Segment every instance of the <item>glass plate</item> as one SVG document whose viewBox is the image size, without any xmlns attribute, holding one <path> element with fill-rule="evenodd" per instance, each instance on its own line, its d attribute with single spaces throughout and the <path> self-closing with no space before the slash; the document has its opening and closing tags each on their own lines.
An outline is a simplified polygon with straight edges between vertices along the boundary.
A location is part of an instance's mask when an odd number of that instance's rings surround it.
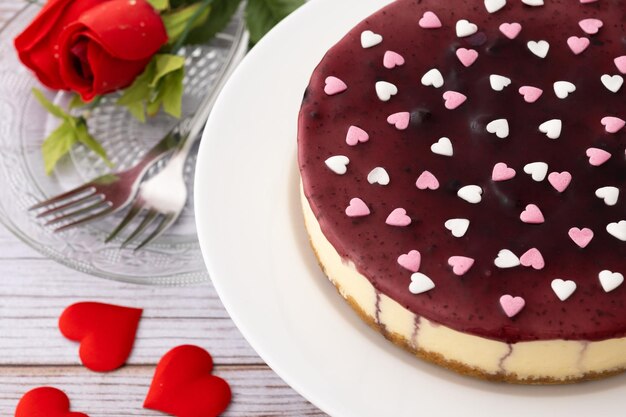
<svg viewBox="0 0 626 417">
<path fill-rule="evenodd" d="M 188 203 L 178 222 L 154 243 L 139 251 L 120 248 L 121 238 L 108 244 L 104 243 L 105 236 L 123 219 L 125 211 L 88 225 L 57 233 L 43 226 L 43 221 L 27 210 L 33 204 L 84 183 L 97 176 L 111 171 L 95 154 L 81 146 L 76 147 L 51 176 L 45 176 L 40 148 L 43 138 L 59 122 L 43 110 L 30 92 L 33 87 L 41 88 L 34 76 L 19 61 L 13 47 L 13 39 L 34 17 L 41 6 L 32 4 L 26 6 L 0 31 L 0 55 L 3 61 L 0 74 L 0 221 L 21 239 L 41 253 L 76 270 L 106 278 L 134 283 L 175 285 L 203 281 L 208 278 L 197 239 L 194 217 L 192 185 L 196 156 L 195 149 L 187 161 L 185 175 L 190 192 Z M 176 124 L 177 120 L 164 114 L 157 115 L 144 125 L 136 121 L 124 109 L 114 105 L 115 97 L 106 97 L 89 118 L 90 129 L 103 145 L 115 166 L 112 171 L 125 169 L 131 166 Z M 241 14 L 237 14 L 228 27 L 208 44 L 188 48 L 183 52 L 187 59 L 183 113 L 190 114 L 206 94 L 210 94 L 224 77 L 229 64 L 242 58 L 246 49 L 245 32 Z M 49 99 L 62 102 L 67 93 L 47 92 Z"/>
</svg>

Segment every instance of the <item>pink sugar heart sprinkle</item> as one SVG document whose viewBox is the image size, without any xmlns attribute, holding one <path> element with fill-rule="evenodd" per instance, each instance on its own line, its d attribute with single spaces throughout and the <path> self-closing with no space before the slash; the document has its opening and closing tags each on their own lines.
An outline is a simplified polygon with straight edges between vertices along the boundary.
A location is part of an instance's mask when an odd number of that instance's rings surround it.
<svg viewBox="0 0 626 417">
<path fill-rule="evenodd" d="M 520 23 L 515 22 L 513 23 L 503 23 L 499 26 L 499 30 L 508 38 L 512 40 L 513 39 L 514 39 L 518 36 L 522 29 L 522 27 Z"/>
<path fill-rule="evenodd" d="M 535 248 L 531 248 L 520 257 L 520 264 L 526 267 L 531 267 L 536 270 L 542 270 L 545 266 L 545 262 L 543 257 L 539 250 Z"/>
<path fill-rule="evenodd" d="M 599 0 L 580 0 L 581 5 L 582 4 L 585 4 L 594 3 L 598 1 Z"/>
<path fill-rule="evenodd" d="M 346 143 L 351 146 L 355 146 L 359 143 L 367 142 L 369 140 L 369 136 L 367 132 L 360 128 L 356 126 L 350 126 L 347 133 L 346 138 Z"/>
<path fill-rule="evenodd" d="M 456 55 L 461 63 L 466 67 L 470 67 L 474 63 L 478 57 L 478 52 L 472 49 L 460 48 L 456 50 Z"/>
<path fill-rule="evenodd" d="M 608 116 L 601 119 L 601 125 L 605 126 L 605 130 L 609 133 L 616 133 L 622 129 L 626 125 L 626 121 L 623 120 L 617 117 Z"/>
<path fill-rule="evenodd" d="M 448 259 L 448 263 L 453 269 L 453 273 L 458 276 L 464 275 L 473 265 L 475 260 L 471 258 L 462 256 L 453 256 Z"/>
<path fill-rule="evenodd" d="M 348 89 L 347 85 L 343 81 L 338 78 L 333 76 L 330 76 L 325 79 L 325 86 L 324 91 L 328 96 L 336 95 Z"/>
<path fill-rule="evenodd" d="M 383 63 L 384 67 L 388 69 L 392 69 L 397 66 L 401 66 L 405 64 L 405 60 L 403 56 L 393 51 L 386 51 L 383 58 Z"/>
<path fill-rule="evenodd" d="M 421 190 L 427 190 L 425 189 L 435 190 L 439 188 L 439 182 L 433 174 L 428 171 L 424 171 L 418 178 L 416 182 L 416 187 Z"/>
<path fill-rule="evenodd" d="M 584 32 L 591 35 L 593 34 L 597 34 L 600 28 L 603 27 L 603 21 L 598 19 L 590 18 L 586 19 L 584 19 L 579 22 L 579 25 Z"/>
<path fill-rule="evenodd" d="M 423 16 L 419 21 L 419 27 L 426 29 L 436 29 L 442 27 L 442 23 L 437 15 L 431 11 L 426 11 Z"/>
<path fill-rule="evenodd" d="M 541 96 L 543 94 L 543 90 L 539 88 L 531 86 L 524 86 L 520 87 L 519 92 L 524 98 L 524 100 L 528 103 L 533 103 L 537 101 Z"/>
<path fill-rule="evenodd" d="M 411 222 L 411 218 L 406 214 L 406 210 L 402 208 L 395 208 L 389 215 L 386 220 L 386 224 L 393 226 L 402 227 L 408 226 Z"/>
<path fill-rule="evenodd" d="M 445 101 L 445 107 L 450 110 L 456 109 L 467 100 L 466 96 L 458 92 L 454 91 L 447 91 L 443 94 L 443 98 Z"/>
<path fill-rule="evenodd" d="M 608 152 L 604 150 L 596 148 L 587 148 L 586 153 L 589 159 L 589 163 L 593 166 L 600 166 L 610 159 L 612 155 Z"/>
<path fill-rule="evenodd" d="M 569 231 L 568 234 L 572 241 L 581 248 L 584 248 L 590 243 L 594 236 L 594 232 L 591 229 L 587 228 L 580 229 L 576 227 L 572 227 Z"/>
<path fill-rule="evenodd" d="M 522 222 L 529 224 L 539 224 L 544 223 L 545 219 L 539 207 L 534 204 L 529 204 L 524 211 L 520 214 L 520 218 Z"/>
<path fill-rule="evenodd" d="M 567 43 L 573 53 L 577 55 L 582 53 L 590 44 L 589 38 L 572 36 L 568 38 Z"/>
<path fill-rule="evenodd" d="M 621 56 L 614 59 L 614 62 L 619 71 L 623 74 L 626 74 L 626 55 L 622 56 Z"/>
<path fill-rule="evenodd" d="M 514 178 L 516 174 L 516 172 L 513 168 L 509 168 L 505 163 L 499 161 L 494 167 L 492 173 L 492 181 L 505 181 Z"/>
<path fill-rule="evenodd" d="M 419 271 L 421 264 L 421 255 L 419 251 L 415 250 L 410 250 L 407 254 L 403 254 L 398 257 L 397 261 L 399 265 L 408 270 L 415 273 Z"/>
<path fill-rule="evenodd" d="M 395 126 L 399 130 L 404 130 L 408 128 L 410 120 L 410 112 L 400 112 L 390 115 L 387 119 L 388 123 Z"/>
<path fill-rule="evenodd" d="M 569 172 L 565 171 L 560 173 L 554 172 L 550 173 L 548 177 L 549 183 L 560 193 L 564 192 L 570 184 L 572 179 L 572 175 Z"/>
<path fill-rule="evenodd" d="M 507 294 L 500 297 L 500 304 L 505 314 L 510 318 L 516 316 L 525 306 L 525 300 L 521 297 L 514 297 L 508 294 Z"/>
<path fill-rule="evenodd" d="M 359 198 L 351 198 L 349 206 L 345 210 L 346 215 L 349 217 L 361 217 L 369 215 L 370 211 L 367 205 L 364 201 Z"/>
</svg>

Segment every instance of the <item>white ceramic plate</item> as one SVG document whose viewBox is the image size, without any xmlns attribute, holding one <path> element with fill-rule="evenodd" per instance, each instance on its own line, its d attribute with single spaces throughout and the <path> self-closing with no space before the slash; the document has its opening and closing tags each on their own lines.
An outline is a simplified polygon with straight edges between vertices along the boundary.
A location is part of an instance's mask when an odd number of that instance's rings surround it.
<svg viewBox="0 0 626 417">
<path fill-rule="evenodd" d="M 542 387 L 512 386 L 489 383 L 461 376 L 420 361 L 396 347 L 362 323 L 320 271 L 309 245 L 300 212 L 296 155 L 297 117 L 302 96 L 311 74 L 327 49 L 339 40 L 350 28 L 390 0 L 313 0 L 281 24 L 253 49 L 226 86 L 209 120 L 199 154 L 196 175 L 196 219 L 201 246 L 210 275 L 224 304 L 240 330 L 265 361 L 290 385 L 331 416 L 396 417 L 427 415 L 442 416 L 552 416 L 623 415 L 621 400 L 626 383 L 626 376 L 570 386 Z"/>
</svg>

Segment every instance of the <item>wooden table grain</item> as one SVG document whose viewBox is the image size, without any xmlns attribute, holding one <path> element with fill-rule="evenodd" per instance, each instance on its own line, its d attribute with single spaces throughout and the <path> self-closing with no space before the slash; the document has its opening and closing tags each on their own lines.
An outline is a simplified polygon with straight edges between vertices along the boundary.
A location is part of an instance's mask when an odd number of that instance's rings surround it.
<svg viewBox="0 0 626 417">
<path fill-rule="evenodd" d="M 325 415 L 283 382 L 258 356 L 241 335 L 227 314 L 210 283 L 185 287 L 164 287 L 140 286 L 109 281 L 71 270 L 37 253 L 0 226 L 0 416 L 13 416 L 16 404 L 26 391 L 44 385 L 54 386 L 66 392 L 71 400 L 73 410 L 87 413 L 91 417 L 120 416 L 162 416 L 159 412 L 143 409 L 142 405 L 159 358 L 170 349 L 181 344 L 194 344 L 205 348 L 213 355 L 216 374 L 226 379 L 232 387 L 233 400 L 225 416 L 321 416 Z M 78 345 L 63 338 L 57 327 L 57 319 L 65 307 L 78 301 L 98 301 L 143 308 L 144 312 L 133 351 L 125 367 L 112 373 L 94 373 L 81 366 L 78 357 Z M 14 0 L 0 0 L 0 26 L 4 25 L 27 2 Z"/>
</svg>

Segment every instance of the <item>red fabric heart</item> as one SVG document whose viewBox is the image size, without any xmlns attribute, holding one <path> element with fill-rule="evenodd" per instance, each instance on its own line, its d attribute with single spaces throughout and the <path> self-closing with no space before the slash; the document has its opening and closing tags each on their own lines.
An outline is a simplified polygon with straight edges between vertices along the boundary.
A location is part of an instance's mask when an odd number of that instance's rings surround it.
<svg viewBox="0 0 626 417">
<path fill-rule="evenodd" d="M 59 319 L 59 327 L 62 334 L 68 339 L 80 342 L 79 355 L 84 366 L 93 371 L 100 372 L 111 371 L 120 367 L 125 363 L 132 349 L 142 311 L 138 309 L 94 302 L 82 302 L 67 307 Z"/>
<path fill-rule="evenodd" d="M 231 391 L 227 382 L 221 378 L 211 375 L 213 367 L 213 362 L 209 353 L 200 347 L 189 345 L 183 345 L 173 349 L 163 356 L 158 365 L 149 391 L 144 403 L 145 408 L 161 411 L 180 417 L 212 417 L 217 416 L 225 410 L 231 401 Z"/>
<path fill-rule="evenodd" d="M 40 387 L 27 392 L 20 400 L 15 411 L 15 417 L 88 417 L 87 414 L 76 412 L 70 412 L 70 401 L 64 392 L 52 387 Z"/>
</svg>

